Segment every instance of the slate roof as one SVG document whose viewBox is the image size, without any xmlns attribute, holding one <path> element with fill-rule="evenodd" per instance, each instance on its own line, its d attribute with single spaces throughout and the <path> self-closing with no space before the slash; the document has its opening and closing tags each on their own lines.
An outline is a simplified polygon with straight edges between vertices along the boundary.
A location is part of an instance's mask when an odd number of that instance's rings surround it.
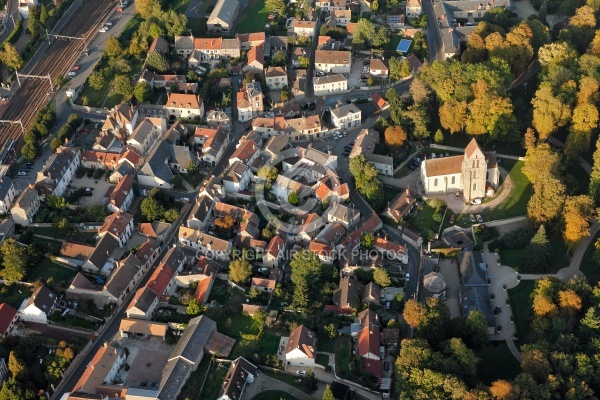
<svg viewBox="0 0 600 400">
<path fill-rule="evenodd" d="M 96 244 L 96 249 L 89 255 L 88 261 L 93 264 L 96 268 L 101 269 L 104 265 L 109 259 L 112 251 L 119 246 L 118 240 L 111 235 L 104 235 Z"/>
<path fill-rule="evenodd" d="M 240 399 L 248 379 L 249 375 L 256 376 L 258 368 L 243 357 L 239 357 L 232 362 L 224 380 L 218 395 L 219 400 L 223 396 L 227 396 L 227 398 L 236 400 Z"/>
<path fill-rule="evenodd" d="M 9 177 L 5 175 L 4 175 L 0 177 L 0 199 L 4 199 L 7 195 L 9 191 L 13 184 L 13 180 Z"/>
<path fill-rule="evenodd" d="M 49 315 L 49 314 L 57 299 L 56 294 L 46 287 L 47 286 L 42 285 L 32 293 L 27 302 L 25 307 L 30 307 L 28 306 L 33 305 L 40 310 L 46 314 Z"/>
<path fill-rule="evenodd" d="M 296 349 L 300 350 L 309 358 L 315 358 L 317 349 L 316 348 L 316 336 L 314 332 L 313 332 L 304 325 L 301 325 L 292 331 L 291 331 L 285 353 L 287 354 Z"/>
<path fill-rule="evenodd" d="M 134 297 L 126 309 L 128 310 L 135 308 L 146 314 L 157 297 L 157 294 L 147 286 L 144 286 L 137 291 Z"/>
<path fill-rule="evenodd" d="M 486 269 L 487 267 L 483 259 L 481 251 L 475 251 L 471 248 L 467 248 L 459 252 L 459 262 L 462 279 L 465 286 L 487 286 L 487 274 Z"/>
<path fill-rule="evenodd" d="M 180 357 L 191 362 L 196 362 L 213 333 L 216 332 L 217 328 L 216 322 L 205 316 L 201 316 L 191 319 L 181 337 L 169 356 L 169 360 Z"/>
<path fill-rule="evenodd" d="M 154 176 L 170 184 L 174 175 L 173 174 L 170 168 L 165 162 L 170 159 L 171 153 L 170 145 L 164 141 L 161 142 L 153 154 L 140 170 L 138 174 L 146 176 Z"/>
<path fill-rule="evenodd" d="M 358 291 L 357 289 L 358 283 L 348 277 L 344 277 L 340 282 L 338 289 L 335 290 L 333 294 L 333 301 L 339 308 L 348 307 L 355 308 L 358 303 Z"/>
</svg>

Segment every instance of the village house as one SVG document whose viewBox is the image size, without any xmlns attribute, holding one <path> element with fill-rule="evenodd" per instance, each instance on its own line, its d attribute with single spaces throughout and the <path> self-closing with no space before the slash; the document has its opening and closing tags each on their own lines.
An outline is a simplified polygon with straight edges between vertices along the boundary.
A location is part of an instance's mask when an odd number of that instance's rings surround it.
<svg viewBox="0 0 600 400">
<path fill-rule="evenodd" d="M 236 38 L 241 42 L 241 50 L 246 51 L 253 47 L 257 46 L 266 41 L 266 37 L 265 32 L 252 32 L 254 33 L 236 34 Z"/>
<path fill-rule="evenodd" d="M 350 129 L 359 126 L 361 123 L 361 110 L 354 104 L 347 104 L 340 107 L 335 108 L 331 110 L 331 120 L 333 125 L 338 128 L 345 129 Z"/>
<path fill-rule="evenodd" d="M 194 36 L 190 35 L 191 36 L 174 36 L 174 45 L 175 51 L 179 58 L 183 59 L 187 59 L 194 49 Z"/>
<path fill-rule="evenodd" d="M 149 320 L 153 318 L 158 310 L 159 302 L 159 298 L 156 293 L 147 286 L 144 286 L 138 290 L 126 310 L 127 318 L 131 318 Z"/>
<path fill-rule="evenodd" d="M 335 249 L 331 245 L 322 243 L 317 241 L 311 241 L 308 246 L 308 250 L 317 256 L 323 263 L 328 265 L 332 265 L 336 257 Z"/>
<path fill-rule="evenodd" d="M 271 67 L 266 69 L 265 68 L 264 76 L 265 74 L 266 83 L 270 90 L 281 90 L 284 86 L 287 87 L 288 85 L 288 80 L 286 69 L 285 67 Z"/>
<path fill-rule="evenodd" d="M 103 133 L 110 133 L 114 135 L 119 135 L 124 138 L 125 138 L 131 134 L 137 125 L 138 115 L 138 108 L 127 103 L 122 103 L 112 109 L 106 119 L 101 129 Z"/>
<path fill-rule="evenodd" d="M 119 347 L 115 347 L 105 342 L 96 353 L 91 361 L 87 365 L 80 378 L 73 388 L 73 392 L 79 391 L 91 394 L 96 392 L 96 387 L 105 384 L 112 384 L 118 373 L 125 363 L 127 357 L 125 349 Z"/>
<path fill-rule="evenodd" d="M 25 299 L 18 310 L 18 316 L 20 320 L 30 322 L 46 324 L 49 316 L 52 314 L 58 302 L 57 295 L 45 286 L 42 285 L 36 289 L 29 298 Z"/>
<path fill-rule="evenodd" d="M 335 26 L 339 26 L 344 27 L 350 22 L 351 22 L 351 10 L 339 10 L 335 9 L 337 10 L 332 10 L 330 14 L 330 23 Z"/>
<path fill-rule="evenodd" d="M 375 58 L 370 59 L 370 64 L 369 69 L 370 75 L 378 77 L 387 78 L 389 74 L 389 69 L 386 65 L 382 60 Z"/>
<path fill-rule="evenodd" d="M 270 240 L 265 252 L 263 256 L 263 265 L 267 267 L 273 268 L 277 267 L 283 258 L 285 249 L 285 242 L 278 234 Z"/>
<path fill-rule="evenodd" d="M 347 51 L 316 50 L 315 57 L 315 66 L 316 72 L 321 73 L 349 74 L 351 69 L 352 61 L 351 52 Z"/>
<path fill-rule="evenodd" d="M 81 152 L 80 148 L 74 148 L 62 146 L 56 149 L 56 153 L 50 156 L 48 160 L 42 169 L 38 174 L 36 178 L 36 184 L 42 182 L 52 188 L 52 194 L 58 196 L 63 196 L 65 192 L 80 164 Z"/>
<path fill-rule="evenodd" d="M 116 186 L 111 187 L 109 197 L 109 202 L 107 206 L 108 210 L 114 213 L 117 212 L 127 212 L 135 196 L 134 195 L 133 184 L 134 182 L 131 176 L 127 175 L 118 182 Z"/>
<path fill-rule="evenodd" d="M 323 96 L 331 94 L 335 94 L 346 93 L 348 90 L 348 81 L 343 75 L 339 74 L 333 74 L 335 75 L 330 75 L 319 77 L 314 78 L 313 82 L 314 88 L 314 94 L 317 96 Z"/>
<path fill-rule="evenodd" d="M 104 151 L 87 150 L 83 150 L 81 154 L 81 166 L 85 168 L 94 169 L 113 170 L 119 166 L 119 162 L 121 158 L 121 154 L 119 153 Z"/>
<path fill-rule="evenodd" d="M 406 4 L 406 16 L 409 18 L 417 18 L 421 15 L 422 11 L 422 1 L 420 0 L 408 0 Z"/>
<path fill-rule="evenodd" d="M 173 122 L 181 118 L 191 119 L 194 118 L 203 118 L 205 113 L 204 103 L 200 97 L 194 94 L 186 94 L 170 93 L 165 106 L 169 116 L 170 121 Z M 237 1 L 235 0 L 227 0 L 230 1 Z"/>
<path fill-rule="evenodd" d="M 239 161 L 235 161 L 228 169 L 223 177 L 223 188 L 225 193 L 231 193 L 231 194 L 246 190 L 248 187 L 251 179 L 253 175 L 249 167 Z"/>
<path fill-rule="evenodd" d="M 207 125 L 211 128 L 216 128 L 220 126 L 228 128 L 231 126 L 231 119 L 229 115 L 224 112 L 220 110 L 210 110 L 206 117 Z"/>
<path fill-rule="evenodd" d="M 271 36 L 266 38 L 265 43 L 265 54 L 272 56 L 278 51 L 282 51 L 287 52 L 288 48 L 288 40 L 287 36 Z"/>
<path fill-rule="evenodd" d="M 303 325 L 300 325 L 291 332 L 289 338 L 283 338 L 282 337 L 282 342 L 287 339 L 287 342 L 285 346 L 285 362 L 287 366 L 304 367 L 310 368 L 315 366 L 317 349 L 316 344 L 316 334 Z"/>
<path fill-rule="evenodd" d="M 238 121 L 243 122 L 248 121 L 264 112 L 264 96 L 259 82 L 254 81 L 246 84 L 245 91 L 237 92 Z"/>
<path fill-rule="evenodd" d="M 404 191 L 395 196 L 381 215 L 388 217 L 392 219 L 397 222 L 401 221 L 407 213 L 409 213 L 416 202 L 416 194 L 411 189 L 407 188 Z"/>
<path fill-rule="evenodd" d="M 353 228 L 358 222 L 360 218 L 360 211 L 352 207 L 348 207 L 342 204 L 338 204 L 327 213 L 327 218 L 328 222 L 337 222 L 341 224 L 345 229 L 349 230 Z"/>
<path fill-rule="evenodd" d="M 81 266 L 84 271 L 94 273 L 100 273 L 103 275 L 108 276 L 113 269 L 115 261 L 111 256 L 114 249 L 119 246 L 119 240 L 111 234 L 104 234 L 98 241 L 94 249 Z"/>
<path fill-rule="evenodd" d="M 23 226 L 28 226 L 33 222 L 33 218 L 40 208 L 40 199 L 37 191 L 33 187 L 32 185 L 27 186 L 17 198 L 11 209 L 11 218 L 13 219 L 14 223 Z"/>
<path fill-rule="evenodd" d="M 307 21 L 299 20 L 294 18 L 290 25 L 290 30 L 287 32 L 300 37 L 313 37 L 315 32 L 316 22 L 314 21 Z"/>
<path fill-rule="evenodd" d="M 358 345 L 358 351 L 357 356 L 362 367 L 361 370 L 377 377 L 380 382 L 382 375 L 381 369 L 380 350 L 380 325 L 377 313 L 368 308 L 358 314 L 359 328 L 357 337 Z"/>
<path fill-rule="evenodd" d="M 395 32 L 402 30 L 405 26 L 405 18 L 404 14 L 388 14 L 386 17 L 386 22 L 390 30 L 394 31 Z"/>
<path fill-rule="evenodd" d="M 180 244 L 184 246 L 199 250 L 202 254 L 213 257 L 220 260 L 229 260 L 229 252 L 232 246 L 231 241 L 221 239 L 207 233 L 181 226 L 178 232 L 178 239 Z"/>
<path fill-rule="evenodd" d="M 166 120 L 162 118 L 156 118 L 146 117 L 138 124 L 132 134 L 128 138 L 126 143 L 130 146 L 137 152 L 140 154 L 147 154 L 148 152 L 162 136 L 167 131 Z"/>
<path fill-rule="evenodd" d="M 193 229 L 200 230 L 204 229 L 207 224 L 212 217 L 212 213 L 215 203 L 209 196 L 203 195 L 198 198 L 188 218 L 186 223 L 187 227 Z"/>
<path fill-rule="evenodd" d="M 294 141 L 303 141 L 321 137 L 322 129 L 321 118 L 318 115 L 304 116 L 303 117 L 286 119 L 283 117 L 260 117 L 253 120 L 252 124 L 254 131 L 260 133 L 263 138 L 269 138 L 273 136 L 285 136 Z"/>
<path fill-rule="evenodd" d="M 267 279 L 259 277 L 253 277 L 251 280 L 251 288 L 254 288 L 261 291 L 262 292 L 270 293 L 274 290 L 276 285 L 276 281 L 275 280 Z"/>
<path fill-rule="evenodd" d="M 154 88 L 165 88 L 170 91 L 173 85 L 178 85 L 181 83 L 186 83 L 186 79 L 185 75 L 167 74 L 169 75 L 162 74 L 158 74 L 151 71 L 145 70 L 141 75 L 138 82 L 144 82 L 148 84 Z"/>
<path fill-rule="evenodd" d="M 388 156 L 374 154 L 375 149 L 380 140 L 378 132 L 370 129 L 363 129 L 359 134 L 353 147 L 348 157 L 351 159 L 357 156 L 362 155 L 373 164 L 378 173 L 388 176 L 393 176 L 394 169 L 393 164 L 393 158 Z"/>
<path fill-rule="evenodd" d="M 256 74 L 263 74 L 265 66 L 264 43 L 260 43 L 255 46 L 250 48 L 247 53 L 247 64 L 241 69 L 245 73 L 250 72 L 250 71 Z"/>
<path fill-rule="evenodd" d="M 239 357 L 231 363 L 217 397 L 217 400 L 241 400 L 246 386 L 246 385 L 252 383 L 257 375 L 258 368 L 243 357 Z"/>
<path fill-rule="evenodd" d="M 229 135 L 226 128 L 218 127 L 215 129 L 197 127 L 194 136 L 194 143 L 202 145 L 201 154 L 201 159 L 209 165 L 214 167 L 220 160 L 229 143 Z"/>
<path fill-rule="evenodd" d="M 238 0 L 218 0 L 206 23 L 208 33 L 229 33 L 233 27 L 238 16 L 240 6 Z"/>
<path fill-rule="evenodd" d="M 98 232 L 98 236 L 102 237 L 107 234 L 113 235 L 118 241 L 120 247 L 124 247 L 134 230 L 133 217 L 131 214 L 119 212 L 115 212 L 107 217 L 104 223 Z"/>
<path fill-rule="evenodd" d="M 358 294 L 359 288 L 358 290 L 359 283 L 348 277 L 341 278 L 341 280 L 337 289 L 333 291 L 333 302 L 337 308 L 338 315 L 351 315 L 355 314 L 359 301 Z"/>
<path fill-rule="evenodd" d="M 346 0 L 327 0 L 321 1 L 317 0 L 315 3 L 315 7 L 319 8 L 324 11 L 327 12 L 334 10 L 345 10 L 347 5 Z"/>
</svg>

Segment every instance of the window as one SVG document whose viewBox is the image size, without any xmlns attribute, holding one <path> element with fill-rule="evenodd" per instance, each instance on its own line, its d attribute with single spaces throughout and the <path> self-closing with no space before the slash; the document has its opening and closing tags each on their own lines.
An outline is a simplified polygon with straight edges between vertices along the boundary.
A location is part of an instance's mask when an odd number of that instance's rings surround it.
<svg viewBox="0 0 600 400">
<path fill-rule="evenodd" d="M 438 185 L 438 180 L 436 177 L 434 180 L 434 187 L 437 187 Z"/>
<path fill-rule="evenodd" d="M 475 191 L 477 187 L 477 185 L 475 182 L 473 185 L 473 190 Z"/>
<path fill-rule="evenodd" d="M 452 176 L 451 183 L 452 184 L 454 185 L 455 183 L 455 176 Z"/>
</svg>

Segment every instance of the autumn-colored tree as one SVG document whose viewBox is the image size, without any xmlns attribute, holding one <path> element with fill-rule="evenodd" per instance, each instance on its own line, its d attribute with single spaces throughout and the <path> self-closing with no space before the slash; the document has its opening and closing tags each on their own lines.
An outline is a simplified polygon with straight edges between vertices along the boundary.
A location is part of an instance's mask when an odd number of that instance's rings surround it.
<svg viewBox="0 0 600 400">
<path fill-rule="evenodd" d="M 386 269 L 382 268 L 376 267 L 373 272 L 373 281 L 378 285 L 381 287 L 387 287 L 391 286 L 392 283 L 388 273 Z"/>
<path fill-rule="evenodd" d="M 416 103 L 423 104 L 427 102 L 431 97 L 431 91 L 423 81 L 417 77 L 415 77 L 412 82 L 410 86 L 410 92 L 414 102 Z"/>
<path fill-rule="evenodd" d="M 231 281 L 239 284 L 243 284 L 249 279 L 252 274 L 252 266 L 249 261 L 244 258 L 240 258 L 231 262 L 229 266 L 229 273 L 228 277 Z"/>
<path fill-rule="evenodd" d="M 159 0 L 134 0 L 135 8 L 142 18 L 147 19 L 153 16 L 157 16 L 160 12 L 161 8 Z"/>
<path fill-rule="evenodd" d="M 590 222 L 594 209 L 594 203 L 592 198 L 587 195 L 582 195 L 578 196 L 571 196 L 566 198 L 563 213 L 564 225 L 563 236 L 567 245 L 572 248 L 575 248 L 582 239 L 590 235 Z"/>
<path fill-rule="evenodd" d="M 391 150 L 396 150 L 400 149 L 403 145 L 407 138 L 407 135 L 405 131 L 402 127 L 398 125 L 399 126 L 391 126 L 386 129 L 384 133 L 384 137 L 385 143 Z"/>
<path fill-rule="evenodd" d="M 501 379 L 493 382 L 490 388 L 490 394 L 494 400 L 513 400 L 517 398 L 516 394 L 513 387 L 511 383 L 505 380 Z"/>
<path fill-rule="evenodd" d="M 557 129 L 567 124 L 570 119 L 572 111 L 569 103 L 564 101 L 553 88 L 551 82 L 542 82 L 536 92 L 532 101 L 533 107 L 533 126 L 539 134 L 540 140 L 544 140 Z"/>
<path fill-rule="evenodd" d="M 532 149 L 536 146 L 537 140 L 535 132 L 532 128 L 527 128 L 527 129 L 524 136 L 523 143 L 524 146 L 526 150 Z"/>
<path fill-rule="evenodd" d="M 236 222 L 235 218 L 231 215 L 227 214 L 227 215 L 215 219 L 215 225 L 219 228 L 223 230 L 231 230 Z"/>
<path fill-rule="evenodd" d="M 559 302 L 559 306 L 564 309 L 570 314 L 576 313 L 576 312 L 581 310 L 582 304 L 582 298 L 573 290 L 560 290 L 558 293 Z"/>
<path fill-rule="evenodd" d="M 549 315 L 554 315 L 557 310 L 557 306 L 553 301 L 551 297 L 544 295 L 537 295 L 533 297 L 533 307 L 534 313 L 537 317 L 541 317 Z"/>
<path fill-rule="evenodd" d="M 527 151 L 524 165 L 522 171 L 527 177 L 531 183 L 536 184 L 540 178 L 549 176 L 553 177 L 557 176 L 560 168 L 560 155 L 551 148 L 549 144 L 545 143 L 542 143 L 538 145 L 530 148 Z"/>
<path fill-rule="evenodd" d="M 426 307 L 421 303 L 415 300 L 411 299 L 406 302 L 403 313 L 403 316 L 407 324 L 413 328 L 418 328 L 422 321 L 426 313 Z"/>
<path fill-rule="evenodd" d="M 589 192 L 595 201 L 596 204 L 600 204 L 600 139 L 596 144 L 596 150 L 593 155 L 593 163 L 592 170 L 590 176 Z"/>
<path fill-rule="evenodd" d="M 522 354 L 523 360 L 521 365 L 523 372 L 530 374 L 536 381 L 541 382 L 548 380 L 548 376 L 552 371 L 552 367 L 546 356 L 538 349 L 533 349 Z"/>
<path fill-rule="evenodd" d="M 554 220 L 559 216 L 563 206 L 565 193 L 566 189 L 564 184 L 558 179 L 547 174 L 541 176 L 534 185 L 534 192 L 527 205 L 527 213 L 530 219 L 539 224 L 543 224 Z"/>
<path fill-rule="evenodd" d="M 468 106 L 466 101 L 451 100 L 445 103 L 440 107 L 439 112 L 440 122 L 443 128 L 453 133 L 461 132 L 464 128 L 465 121 L 467 116 L 467 108 Z"/>
</svg>

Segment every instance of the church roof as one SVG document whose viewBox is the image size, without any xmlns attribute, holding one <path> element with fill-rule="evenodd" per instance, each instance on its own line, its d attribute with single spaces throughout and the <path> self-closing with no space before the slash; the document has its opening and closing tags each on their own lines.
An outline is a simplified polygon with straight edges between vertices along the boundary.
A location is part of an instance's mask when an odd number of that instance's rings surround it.
<svg viewBox="0 0 600 400">
<path fill-rule="evenodd" d="M 434 159 L 428 159 L 424 161 L 425 166 L 426 176 L 430 177 L 461 173 L 462 171 L 463 156 L 453 156 L 451 157 L 440 158 Z"/>
<path fill-rule="evenodd" d="M 477 142 L 475 138 L 473 138 L 465 149 L 465 156 L 466 158 L 470 158 L 476 150 L 479 150 L 482 154 L 483 152 L 483 151 Z"/>
</svg>

